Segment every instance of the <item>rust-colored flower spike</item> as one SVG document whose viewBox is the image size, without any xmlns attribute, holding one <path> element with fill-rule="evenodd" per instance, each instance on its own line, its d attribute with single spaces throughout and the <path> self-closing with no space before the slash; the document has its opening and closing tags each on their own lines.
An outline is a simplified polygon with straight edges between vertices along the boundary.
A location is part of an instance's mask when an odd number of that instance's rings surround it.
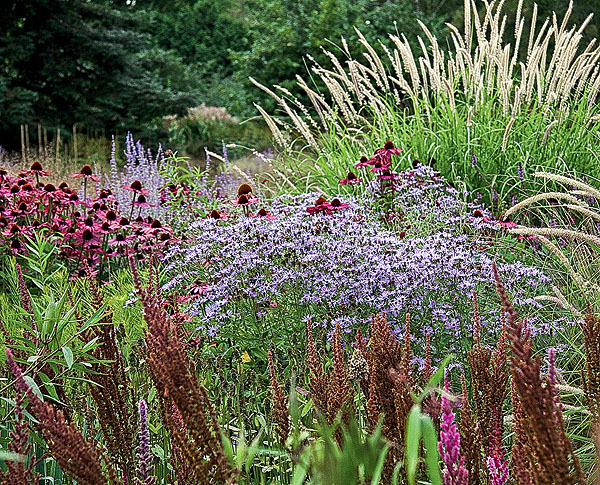
<svg viewBox="0 0 600 485">
<path fill-rule="evenodd" d="M 524 436 L 515 438 L 519 440 L 526 440 L 530 451 L 527 455 L 533 483 L 540 484 L 562 483 L 569 484 L 583 484 L 587 483 L 578 458 L 574 453 L 571 440 L 567 436 L 560 404 L 551 381 L 548 377 L 542 377 L 540 357 L 533 358 L 533 342 L 524 320 L 519 320 L 501 280 L 496 265 L 493 270 L 497 290 L 507 319 L 508 335 L 511 345 L 512 355 L 510 362 L 513 385 L 513 392 L 521 407 L 519 419 Z"/>
<path fill-rule="evenodd" d="M 56 460 L 62 471 L 68 476 L 82 485 L 106 485 L 108 478 L 104 476 L 101 462 L 103 457 L 100 449 L 88 442 L 72 423 L 67 423 L 62 412 L 50 404 L 40 400 L 25 380 L 22 371 L 14 360 L 11 351 L 6 350 L 8 365 L 15 379 L 15 386 L 18 392 L 24 393 L 29 401 L 30 412 L 37 421 L 37 428 L 44 439 L 52 455 Z M 104 459 L 109 481 L 116 484 L 121 483 L 110 464 Z"/>
<path fill-rule="evenodd" d="M 253 188 L 247 183 L 242 183 L 238 188 L 237 193 L 238 197 L 242 195 L 246 195 L 254 193 L 253 192 Z"/>
<path fill-rule="evenodd" d="M 506 328 L 503 328 L 500 338 L 494 350 L 477 343 L 467 352 L 467 358 L 471 375 L 473 398 L 481 436 L 481 441 L 484 449 L 488 450 L 494 429 L 502 429 L 503 417 L 502 409 L 508 393 L 508 386 L 509 372 L 507 364 L 507 337 Z"/>
<path fill-rule="evenodd" d="M 390 482 L 396 464 L 402 460 L 406 420 L 412 403 L 412 395 L 414 378 L 411 374 L 411 367 L 406 365 L 408 359 L 404 359 L 402 342 L 398 340 L 384 313 L 372 316 L 370 328 L 370 340 L 364 355 L 369 367 L 369 376 L 367 410 L 367 419 L 372 430 L 383 414 L 382 429 L 382 434 L 394 445 L 390 447 L 384 466 L 383 479 L 385 483 Z M 405 349 L 410 348 L 410 335 L 405 335 L 404 341 Z"/>
<path fill-rule="evenodd" d="M 460 444 L 461 451 L 465 459 L 465 467 L 469 472 L 468 481 L 470 485 L 480 485 L 480 481 L 481 443 L 480 435 L 476 420 L 469 399 L 466 381 L 464 375 L 461 375 L 462 394 L 461 399 L 459 430 L 462 438 Z"/>
<path fill-rule="evenodd" d="M 309 383 L 309 387 L 310 395 L 316 407 L 323 415 L 327 416 L 328 402 L 328 388 L 325 375 L 323 369 L 322 364 L 318 355 L 313 336 L 311 320 L 307 320 L 307 363 L 310 374 Z"/>
<path fill-rule="evenodd" d="M 529 461 L 527 457 L 531 455 L 532 451 L 529 445 L 526 433 L 524 428 L 525 416 L 516 391 L 514 390 L 514 381 L 511 385 L 511 399 L 513 414 L 513 427 L 514 435 L 512 448 L 511 452 L 512 456 L 511 473 L 514 480 L 517 485 L 533 485 L 533 479 Z"/>
<path fill-rule="evenodd" d="M 347 406 L 351 398 L 351 390 L 346 367 L 343 354 L 340 323 L 338 322 L 334 331 L 332 344 L 333 356 L 333 367 L 332 374 L 329 379 L 328 394 L 328 417 L 330 422 L 333 422 L 338 413 L 342 411 L 344 420 L 347 421 Z"/>
<path fill-rule="evenodd" d="M 120 470 L 122 474 L 131 480 L 134 474 L 135 466 L 134 456 L 135 452 L 135 417 L 132 413 L 133 400 L 131 396 L 130 384 L 126 374 L 123 358 L 117 346 L 115 331 L 112 321 L 112 313 L 105 312 L 100 325 L 93 327 L 93 338 L 97 338 L 101 344 L 92 352 L 97 360 L 90 369 L 95 375 L 94 381 L 99 385 L 89 384 L 90 393 L 95 403 L 99 423 L 106 443 L 106 447 L 112 461 Z M 91 269 L 87 267 L 90 294 L 92 295 L 92 306 L 96 311 L 103 307 L 103 300 L 99 290 L 91 274 Z"/>
<path fill-rule="evenodd" d="M 217 418 L 205 388 L 199 382 L 196 376 L 192 371 L 194 367 L 190 361 L 182 343 L 178 338 L 172 322 L 164 307 L 161 295 L 154 289 L 148 290 L 142 286 L 133 255 L 130 259 L 130 265 L 136 289 L 144 308 L 144 316 L 148 329 L 146 336 L 146 359 L 151 377 L 156 387 L 166 426 L 171 434 L 173 445 L 177 447 L 190 471 L 188 479 L 192 484 L 205 485 L 220 482 L 232 483 L 236 481 L 237 473 L 230 465 L 224 451 Z M 181 417 L 183 427 L 175 423 L 171 410 L 173 404 Z"/>
<path fill-rule="evenodd" d="M 289 435 L 289 428 L 290 418 L 288 404 L 288 398 L 277 378 L 272 353 L 269 349 L 268 354 L 268 363 L 271 387 L 273 393 L 272 404 L 273 421 L 278 425 L 276 430 L 280 440 L 281 445 L 285 447 L 287 439 Z"/>
<path fill-rule="evenodd" d="M 582 330 L 586 360 L 582 373 L 583 386 L 588 407 L 596 424 L 600 423 L 600 320 L 592 310 L 591 304 L 586 306 L 586 314 L 582 324 Z"/>
</svg>

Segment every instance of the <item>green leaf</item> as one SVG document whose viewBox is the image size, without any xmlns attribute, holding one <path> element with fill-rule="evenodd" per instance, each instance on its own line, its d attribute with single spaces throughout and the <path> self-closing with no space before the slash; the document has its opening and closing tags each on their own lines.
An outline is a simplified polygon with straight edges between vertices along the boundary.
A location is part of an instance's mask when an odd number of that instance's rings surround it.
<svg viewBox="0 0 600 485">
<path fill-rule="evenodd" d="M 24 376 L 24 379 L 26 382 L 31 388 L 33 392 L 39 399 L 43 401 L 44 399 L 42 394 L 38 386 L 35 382 L 31 376 Z"/>
<path fill-rule="evenodd" d="M 449 354 L 444 360 L 438 367 L 436 371 L 429 380 L 424 388 L 423 393 L 420 399 L 421 401 L 427 394 L 429 389 L 437 386 L 441 381 L 444 375 L 445 369 L 452 358 L 454 357 L 453 354 Z"/>
<path fill-rule="evenodd" d="M 71 369 L 73 365 L 74 359 L 72 350 L 67 346 L 63 346 L 62 349 L 63 354 L 68 368 Z"/>
<path fill-rule="evenodd" d="M 430 417 L 422 414 L 420 419 L 425 450 L 425 460 L 427 467 L 427 472 L 432 485 L 441 485 L 442 483 L 439 467 L 438 436 L 433 423 Z"/>
<path fill-rule="evenodd" d="M 411 409 L 408 416 L 405 442 L 406 442 L 405 464 L 407 473 L 407 477 L 410 484 L 414 485 L 415 481 L 419 458 L 419 448 L 421 436 L 421 410 L 420 405 L 416 404 Z"/>
</svg>

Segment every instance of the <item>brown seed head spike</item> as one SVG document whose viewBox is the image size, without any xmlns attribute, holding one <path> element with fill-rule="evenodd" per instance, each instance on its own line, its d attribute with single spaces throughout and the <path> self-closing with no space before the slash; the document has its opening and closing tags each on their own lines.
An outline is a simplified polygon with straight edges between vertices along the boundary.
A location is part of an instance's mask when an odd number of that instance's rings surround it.
<svg viewBox="0 0 600 485">
<path fill-rule="evenodd" d="M 245 183 L 243 183 L 238 187 L 237 194 L 238 196 L 245 195 L 253 193 L 253 189 L 252 188 L 249 184 Z"/>
</svg>

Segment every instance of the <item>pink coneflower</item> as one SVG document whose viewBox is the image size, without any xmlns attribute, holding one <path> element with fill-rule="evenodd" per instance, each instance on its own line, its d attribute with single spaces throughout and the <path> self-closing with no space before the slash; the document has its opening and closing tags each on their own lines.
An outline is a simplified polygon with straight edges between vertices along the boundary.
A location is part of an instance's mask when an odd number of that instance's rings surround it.
<svg viewBox="0 0 600 485">
<path fill-rule="evenodd" d="M 514 228 L 518 227 L 518 224 L 512 221 L 504 221 L 502 222 L 498 222 L 498 225 L 503 229 L 507 229 Z"/>
<path fill-rule="evenodd" d="M 321 195 L 315 202 L 314 206 L 307 207 L 307 212 L 312 215 L 322 212 L 330 213 L 331 211 L 330 203 L 323 197 Z"/>
<path fill-rule="evenodd" d="M 109 240 L 109 245 L 112 246 L 121 247 L 128 246 L 130 243 L 134 238 L 133 236 L 126 236 L 122 234 L 117 234 L 114 239 Z"/>
<path fill-rule="evenodd" d="M 344 209 L 350 207 L 346 204 L 341 202 L 338 198 L 334 198 L 329 204 L 331 210 L 339 210 Z"/>
<path fill-rule="evenodd" d="M 382 162 L 388 164 L 391 160 L 391 155 L 400 155 L 403 149 L 395 147 L 393 142 L 389 141 L 385 141 L 384 147 L 375 151 L 375 156 L 379 157 Z"/>
<path fill-rule="evenodd" d="M 270 212 L 263 208 L 262 208 L 258 210 L 256 214 L 251 214 L 251 217 L 260 218 L 264 218 L 270 221 L 276 219 L 276 216 L 274 215 Z"/>
<path fill-rule="evenodd" d="M 48 176 L 52 175 L 52 173 L 48 171 L 43 170 L 43 168 L 40 162 L 39 161 L 35 161 L 31 166 L 29 170 L 25 170 L 21 172 L 24 175 L 34 175 L 36 178 L 36 182 L 38 177 L 43 176 Z"/>
<path fill-rule="evenodd" d="M 208 216 L 208 219 L 221 220 L 227 220 L 229 216 L 229 214 L 222 212 L 220 212 L 215 209 L 213 209 Z"/>
<path fill-rule="evenodd" d="M 143 196 L 148 196 L 148 191 L 144 189 L 143 188 L 141 182 L 138 180 L 133 181 L 130 185 L 124 185 L 123 188 L 129 191 L 136 192 L 134 193 L 145 195 Z"/>
<path fill-rule="evenodd" d="M 91 180 L 95 182 L 99 182 L 99 178 L 94 174 L 92 169 L 90 165 L 86 164 L 84 164 L 79 173 L 73 173 L 71 176 L 75 178 L 83 178 Z"/>
<path fill-rule="evenodd" d="M 395 180 L 398 176 L 399 175 L 395 174 L 388 169 L 385 169 L 377 176 L 378 180 Z"/>
<path fill-rule="evenodd" d="M 376 160 L 372 167 L 368 170 L 375 172 L 389 171 L 390 167 L 390 165 L 389 164 L 385 162 L 380 160 Z"/>
<path fill-rule="evenodd" d="M 339 180 L 339 184 L 342 185 L 352 185 L 359 184 L 363 181 L 362 180 L 356 176 L 353 172 L 349 171 L 346 177 L 347 178 L 341 179 Z"/>
<path fill-rule="evenodd" d="M 236 199 L 231 200 L 230 203 L 235 206 L 248 206 L 257 202 L 258 202 L 258 198 L 254 197 L 251 192 L 248 194 L 243 194 L 239 195 Z"/>
<path fill-rule="evenodd" d="M 146 197 L 142 194 L 139 194 L 133 205 L 140 208 L 153 207 L 153 205 L 148 202 Z"/>
<path fill-rule="evenodd" d="M 355 168 L 361 168 L 370 165 L 369 159 L 365 156 L 361 156 L 359 162 L 358 161 L 355 165 Z"/>
</svg>

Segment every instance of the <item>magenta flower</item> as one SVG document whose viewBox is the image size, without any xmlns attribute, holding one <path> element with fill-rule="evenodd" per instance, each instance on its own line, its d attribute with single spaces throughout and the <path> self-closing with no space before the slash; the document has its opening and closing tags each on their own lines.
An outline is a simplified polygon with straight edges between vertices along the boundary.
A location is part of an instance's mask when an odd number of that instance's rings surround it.
<svg viewBox="0 0 600 485">
<path fill-rule="evenodd" d="M 254 197 L 252 193 L 248 193 L 246 194 L 242 194 L 237 197 L 237 199 L 230 200 L 230 203 L 234 206 L 248 206 L 258 202 L 258 198 Z"/>
<path fill-rule="evenodd" d="M 94 176 L 93 171 L 90 165 L 86 164 L 81 168 L 80 172 L 72 174 L 71 176 L 75 178 L 83 178 L 91 180 L 95 182 L 99 182 L 99 178 L 95 175 Z"/>
<path fill-rule="evenodd" d="M 26 175 L 32 175 L 36 176 L 36 178 L 40 176 L 48 176 L 52 175 L 52 173 L 48 171 L 43 170 L 43 168 L 40 162 L 36 160 L 31 166 L 29 170 L 24 170 L 20 172 L 25 176 Z"/>
<path fill-rule="evenodd" d="M 126 190 L 134 192 L 141 195 L 148 196 L 148 191 L 144 189 L 143 188 L 141 182 L 138 180 L 133 181 L 130 185 L 125 185 L 122 187 Z"/>
<path fill-rule="evenodd" d="M 270 221 L 276 219 L 276 216 L 274 215 L 270 212 L 263 208 L 262 208 L 258 210 L 256 214 L 252 214 L 250 215 L 251 217 L 264 218 Z"/>
<path fill-rule="evenodd" d="M 455 416 L 452 409 L 452 403 L 444 394 L 442 397 L 442 407 L 441 428 L 440 435 L 441 439 L 438 445 L 440 455 L 445 468 L 443 472 L 443 481 L 444 485 L 468 485 L 468 470 L 464 467 L 465 457 L 460 455 L 460 436 L 455 421 Z M 449 394 L 449 381 L 446 375 L 444 388 L 445 392 Z"/>
<path fill-rule="evenodd" d="M 342 185 L 352 185 L 359 184 L 363 181 L 362 180 L 356 176 L 353 172 L 349 171 L 346 177 L 347 178 L 341 179 L 339 180 L 339 184 Z"/>
</svg>

